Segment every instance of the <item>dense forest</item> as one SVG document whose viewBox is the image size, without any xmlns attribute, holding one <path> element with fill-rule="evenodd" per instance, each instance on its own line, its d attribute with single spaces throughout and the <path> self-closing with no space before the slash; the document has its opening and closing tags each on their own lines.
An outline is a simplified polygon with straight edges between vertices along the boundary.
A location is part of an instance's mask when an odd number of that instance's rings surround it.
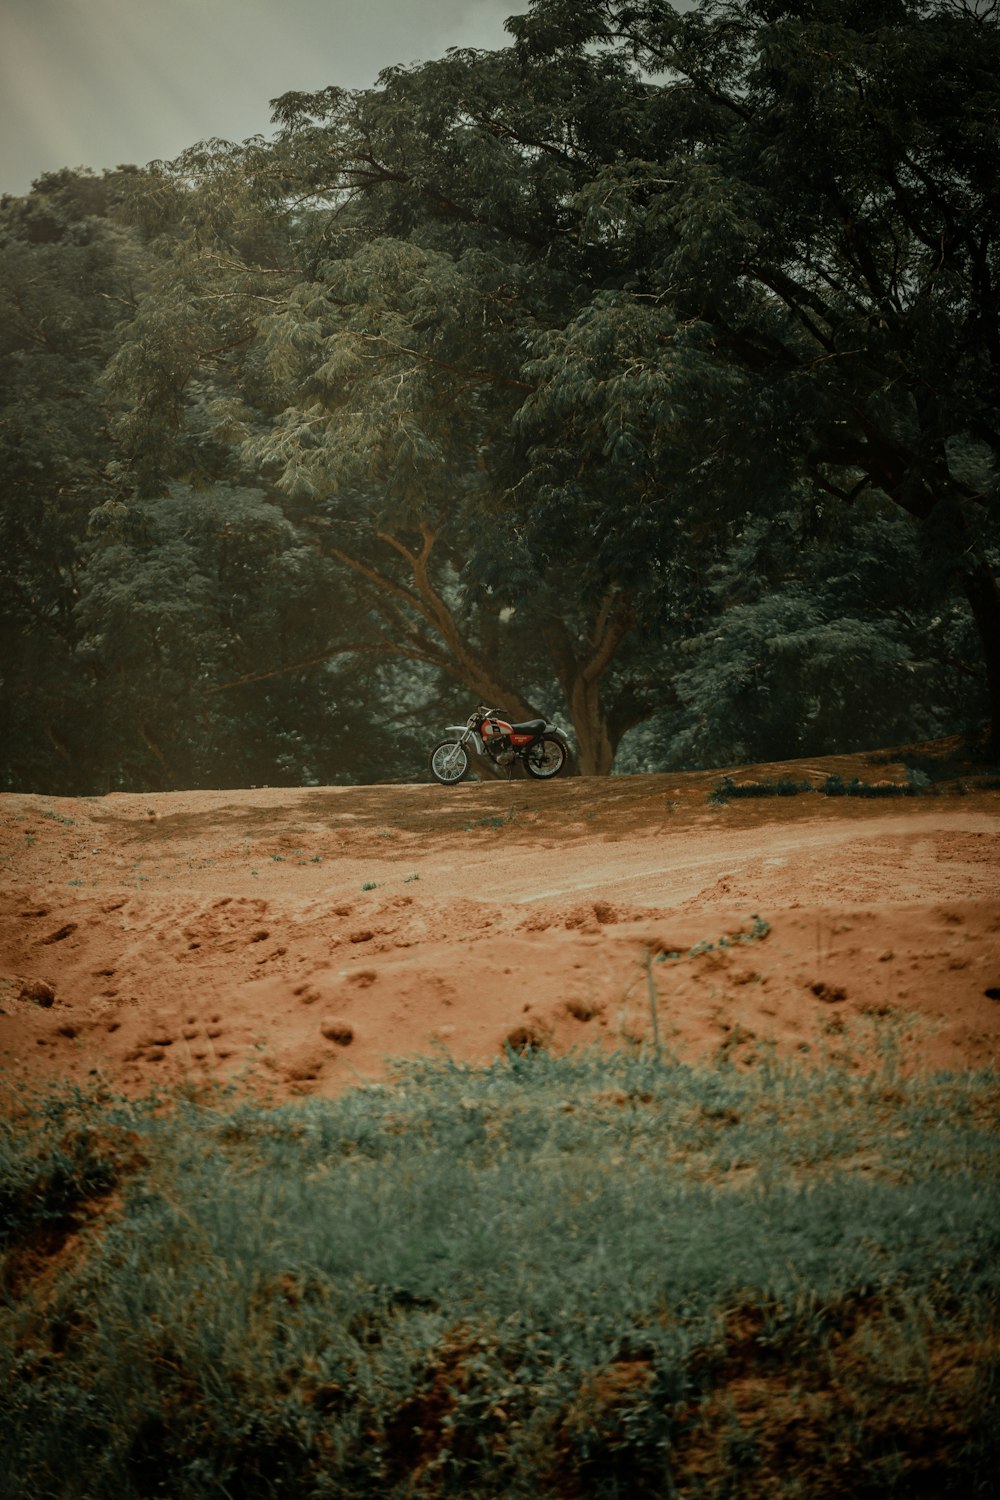
<svg viewBox="0 0 1000 1500">
<path fill-rule="evenodd" d="M 4 726 L 0 787 L 56 793 L 419 779 L 440 726 L 484 699 L 516 716 L 546 713 L 572 729 L 583 774 L 707 766 L 883 745 L 1000 725 L 1000 14 L 985 0 L 711 0 L 680 12 L 663 0 L 538 0 L 507 23 L 510 45 L 385 70 L 371 90 L 288 94 L 274 101 L 272 137 L 200 143 L 169 164 L 51 173 L 0 205 L 0 569 L 0 689 Z"/>
</svg>

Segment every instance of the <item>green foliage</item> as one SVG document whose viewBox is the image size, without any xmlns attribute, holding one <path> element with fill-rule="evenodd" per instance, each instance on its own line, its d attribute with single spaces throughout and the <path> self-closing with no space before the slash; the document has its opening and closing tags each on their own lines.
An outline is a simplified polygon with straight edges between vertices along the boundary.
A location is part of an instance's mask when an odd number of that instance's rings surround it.
<svg viewBox="0 0 1000 1500">
<path fill-rule="evenodd" d="M 3 484 L 0 529 L 0 697 L 5 724 L 4 758 L 16 781 L 31 767 L 66 768 L 72 756 L 65 734 L 65 723 L 83 712 L 87 694 L 75 657 L 78 634 L 73 616 L 79 568 L 89 512 L 107 493 L 107 412 L 99 393 L 99 376 L 121 325 L 130 319 L 147 270 L 138 248 L 107 217 L 116 192 L 114 175 L 99 178 L 66 172 L 42 178 L 30 198 L 0 203 L 0 474 Z"/>
<path fill-rule="evenodd" d="M 1000 206 L 994 169 L 1000 34 L 990 7 L 910 0 L 884 5 L 646 4 L 537 0 L 510 24 L 512 46 L 387 69 L 374 90 L 290 93 L 275 101 L 276 139 L 204 143 L 142 172 L 53 174 L 0 207 L 0 407 L 3 702 L 10 723 L 2 785 L 64 789 L 407 775 L 423 760 L 410 719 L 475 695 L 525 715 L 566 707 L 583 771 L 653 769 L 786 757 L 977 730 L 985 714 L 1000 716 L 997 301 Z"/>
<path fill-rule="evenodd" d="M 30 1114 L 31 1130 L 24 1129 L 31 1108 L 17 1107 L 0 1122 L 0 1251 L 9 1254 L 41 1235 L 63 1236 L 78 1225 L 76 1210 L 111 1191 L 135 1154 L 131 1139 L 109 1115 L 106 1121 L 101 1116 L 101 1099 L 78 1090 L 68 1089 L 48 1095 Z"/>
<path fill-rule="evenodd" d="M 633 268 L 632 290 L 674 309 L 682 326 L 699 330 L 713 357 L 706 364 L 728 373 L 735 399 L 722 407 L 705 381 L 700 432 L 687 433 L 689 461 L 712 485 L 721 465 L 737 470 L 726 489 L 762 484 L 764 494 L 783 469 L 850 506 L 866 488 L 880 491 L 943 540 L 939 557 L 968 598 L 987 663 L 994 720 L 1000 712 L 1000 598 L 996 587 L 997 431 L 997 177 L 987 169 L 983 144 L 994 141 L 1000 33 L 992 7 L 936 5 L 769 7 L 741 0 L 720 7 L 705 3 L 682 17 L 666 4 L 637 7 L 614 0 L 570 13 L 561 0 L 537 0 L 529 19 L 513 23 L 522 57 L 577 66 L 588 48 L 596 74 L 609 50 L 665 81 L 649 91 L 641 119 L 642 148 L 601 168 L 583 199 L 622 268 Z M 979 477 L 971 481 L 958 453 L 979 449 Z M 992 538 L 981 536 L 982 513 L 992 517 Z"/>
<path fill-rule="evenodd" d="M 995 1082 L 989 1074 L 914 1080 L 844 1069 L 693 1070 L 637 1051 L 556 1059 L 539 1052 L 474 1070 L 443 1061 L 406 1064 L 393 1087 L 356 1090 L 335 1101 L 266 1109 L 240 1102 L 74 1100 L 74 1121 L 99 1137 L 126 1128 L 139 1145 L 119 1206 L 49 1281 L 44 1305 L 24 1279 L 0 1317 L 4 1492 L 15 1500 L 44 1492 L 130 1498 L 160 1487 L 178 1495 L 303 1493 L 467 1496 L 662 1493 L 667 1482 L 722 1497 L 737 1471 L 746 1494 L 872 1494 L 935 1494 L 984 1493 L 996 1457 L 987 1347 L 995 1336 L 997 1244 Z M 739 1400 L 748 1379 L 759 1395 L 753 1418 Z M 945 1363 L 961 1373 L 943 1387 L 936 1372 Z M 793 1395 L 800 1437 L 784 1422 Z M 22 1134 L 22 1157 L 38 1156 Z"/>
<path fill-rule="evenodd" d="M 851 513 L 808 506 L 747 523 L 706 579 L 702 620 L 675 652 L 674 699 L 622 749 L 621 768 L 649 770 L 698 764 L 736 764 L 851 751 L 943 736 L 960 726 L 970 733 L 988 709 L 981 682 L 968 667 L 976 649 L 972 623 L 966 610 L 941 592 L 934 557 L 925 556 L 920 531 L 885 505 L 859 503 Z"/>
<path fill-rule="evenodd" d="M 55 679 L 44 668 L 30 685 L 20 681 L 13 736 L 6 749 L 6 784 L 64 791 L 381 780 L 406 772 L 420 760 L 420 741 L 399 728 L 391 669 L 330 648 L 330 614 L 339 589 L 329 564 L 263 493 L 219 485 L 201 493 L 176 485 L 154 500 L 106 503 L 94 510 L 73 571 L 74 599 L 65 673 Z M 53 736 L 59 757 L 39 755 L 38 734 L 55 714 Z M 281 664 L 305 660 L 308 675 L 281 675 Z"/>
</svg>

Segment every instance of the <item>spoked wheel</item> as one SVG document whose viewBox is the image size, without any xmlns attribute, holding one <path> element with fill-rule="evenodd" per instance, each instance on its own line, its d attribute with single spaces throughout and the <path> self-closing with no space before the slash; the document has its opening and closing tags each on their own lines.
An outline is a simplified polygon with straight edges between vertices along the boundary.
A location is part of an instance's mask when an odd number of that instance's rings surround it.
<svg viewBox="0 0 1000 1500">
<path fill-rule="evenodd" d="M 464 746 L 459 741 L 447 740 L 438 744 L 433 750 L 430 761 L 430 768 L 435 780 L 444 785 L 453 785 L 463 780 L 469 772 L 469 756 Z"/>
<path fill-rule="evenodd" d="M 544 735 L 540 740 L 530 747 L 524 758 L 525 768 L 529 775 L 538 779 L 549 779 L 559 774 L 565 766 L 567 757 L 565 748 L 559 740 Z"/>
</svg>

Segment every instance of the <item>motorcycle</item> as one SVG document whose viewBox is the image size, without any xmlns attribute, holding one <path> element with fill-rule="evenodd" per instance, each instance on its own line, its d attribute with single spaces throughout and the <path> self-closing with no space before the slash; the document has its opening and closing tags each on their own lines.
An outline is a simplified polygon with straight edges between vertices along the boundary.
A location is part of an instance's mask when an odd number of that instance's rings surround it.
<svg viewBox="0 0 1000 1500">
<path fill-rule="evenodd" d="M 513 774 L 515 764 L 520 761 L 528 775 L 541 780 L 550 779 L 564 771 L 570 761 L 570 745 L 563 731 L 545 719 L 540 718 L 514 724 L 501 717 L 498 711 L 480 703 L 463 725 L 446 726 L 447 738 L 438 743 L 431 754 L 430 768 L 435 780 L 444 785 L 454 785 L 468 777 L 475 758 L 484 757 L 492 768 L 506 771 L 508 778 Z"/>
</svg>

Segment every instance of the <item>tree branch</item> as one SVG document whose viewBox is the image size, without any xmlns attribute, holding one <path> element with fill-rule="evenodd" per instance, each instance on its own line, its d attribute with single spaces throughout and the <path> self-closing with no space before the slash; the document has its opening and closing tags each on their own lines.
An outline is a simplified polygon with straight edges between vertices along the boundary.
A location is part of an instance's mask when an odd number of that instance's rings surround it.
<svg viewBox="0 0 1000 1500">
<path fill-rule="evenodd" d="M 602 602 L 591 638 L 591 655 L 581 671 L 581 677 L 588 684 L 597 682 L 607 669 L 634 624 L 634 615 L 629 601 L 616 585 L 608 589 Z"/>
</svg>

